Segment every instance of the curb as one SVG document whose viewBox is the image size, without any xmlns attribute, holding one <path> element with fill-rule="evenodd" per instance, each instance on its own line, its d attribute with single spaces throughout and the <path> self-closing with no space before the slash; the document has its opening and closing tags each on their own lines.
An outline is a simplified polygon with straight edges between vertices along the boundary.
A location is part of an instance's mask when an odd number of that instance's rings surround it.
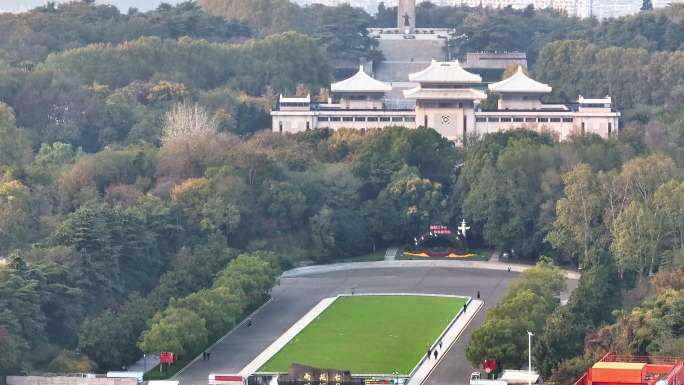
<svg viewBox="0 0 684 385">
<path fill-rule="evenodd" d="M 434 365 L 425 377 L 420 383 L 421 385 L 427 383 L 433 373 L 436 369 L 442 362 L 445 357 L 449 355 L 453 347 L 458 341 L 462 335 L 468 328 L 474 319 L 484 307 L 484 302 L 480 302 L 480 305 L 472 316 L 465 325 L 464 327 L 452 342 L 447 348 L 445 352 L 441 354 L 435 365 Z"/>
<path fill-rule="evenodd" d="M 380 268 L 406 268 L 429 267 L 458 268 L 467 269 L 485 270 L 508 271 L 520 273 L 534 266 L 496 262 L 462 261 L 437 260 L 435 261 L 414 261 L 404 260 L 384 261 L 362 262 L 353 262 L 324 265 L 316 265 L 296 268 L 283 272 L 280 278 L 295 278 L 315 274 L 319 274 L 338 271 Z M 581 274 L 575 271 L 564 270 L 567 279 L 579 280 Z"/>
<path fill-rule="evenodd" d="M 269 298 L 266 302 L 261 305 L 246 317 L 238 324 L 236 325 L 229 331 L 211 345 L 203 350 L 207 351 L 211 350 L 217 345 L 230 335 L 236 330 L 242 326 L 250 319 L 267 305 L 272 302 L 273 298 Z M 179 376 L 189 367 L 201 358 L 202 354 L 200 354 L 182 368 L 169 379 L 174 380 Z"/>
</svg>

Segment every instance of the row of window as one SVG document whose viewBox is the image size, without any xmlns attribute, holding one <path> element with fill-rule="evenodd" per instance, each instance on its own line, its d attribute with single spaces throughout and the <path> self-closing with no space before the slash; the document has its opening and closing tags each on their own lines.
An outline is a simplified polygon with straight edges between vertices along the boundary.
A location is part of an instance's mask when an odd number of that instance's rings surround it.
<svg viewBox="0 0 684 385">
<path fill-rule="evenodd" d="M 415 122 L 415 117 L 391 117 L 387 116 L 377 117 L 341 117 L 333 116 L 329 117 L 321 116 L 317 118 L 319 122 L 358 122 Z"/>
<path fill-rule="evenodd" d="M 541 117 L 537 118 L 531 117 L 523 118 L 525 117 L 476 117 L 476 121 L 481 123 L 484 122 L 516 122 L 539 123 L 557 122 L 572 123 L 574 118 L 566 117 Z"/>
</svg>

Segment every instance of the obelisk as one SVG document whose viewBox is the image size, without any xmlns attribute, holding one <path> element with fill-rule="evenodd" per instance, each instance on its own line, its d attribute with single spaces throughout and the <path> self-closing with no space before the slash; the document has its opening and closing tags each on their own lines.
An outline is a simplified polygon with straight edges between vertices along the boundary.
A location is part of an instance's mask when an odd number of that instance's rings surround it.
<svg viewBox="0 0 684 385">
<path fill-rule="evenodd" d="M 397 26 L 400 31 L 405 34 L 412 34 L 415 32 L 416 24 L 416 0 L 398 0 Z"/>
</svg>

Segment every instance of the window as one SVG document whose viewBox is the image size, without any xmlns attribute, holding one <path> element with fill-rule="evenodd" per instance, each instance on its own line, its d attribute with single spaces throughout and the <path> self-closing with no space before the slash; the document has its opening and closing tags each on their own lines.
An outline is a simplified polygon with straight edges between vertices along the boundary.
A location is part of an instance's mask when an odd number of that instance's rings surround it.
<svg viewBox="0 0 684 385">
<path fill-rule="evenodd" d="M 571 123 L 573 122 L 573 118 L 564 117 L 563 119 L 562 117 L 562 121 L 566 123 Z"/>
<path fill-rule="evenodd" d="M 544 117 L 540 117 L 539 119 L 538 117 L 538 122 L 540 123 L 544 123 L 549 122 L 549 118 Z"/>
<path fill-rule="evenodd" d="M 347 122 L 352 122 L 354 120 L 353 117 L 344 117 L 343 116 L 342 121 Z"/>
<path fill-rule="evenodd" d="M 378 117 L 368 117 L 367 120 L 369 122 L 376 122 L 378 121 Z"/>
<path fill-rule="evenodd" d="M 499 122 L 500 120 L 500 118 L 498 117 L 492 117 L 488 118 L 488 121 L 491 122 Z"/>
<path fill-rule="evenodd" d="M 404 120 L 406 122 L 415 122 L 415 117 L 405 117 Z"/>
<path fill-rule="evenodd" d="M 535 122 L 538 120 L 535 118 L 525 118 L 525 122 Z"/>
<path fill-rule="evenodd" d="M 330 120 L 329 117 L 319 117 L 318 120 L 320 122 L 328 122 Z"/>
<path fill-rule="evenodd" d="M 501 122 L 511 122 L 511 118 L 507 117 L 503 117 L 505 118 L 501 118 Z"/>
<path fill-rule="evenodd" d="M 403 118 L 401 117 L 393 117 L 391 118 L 392 122 L 402 122 L 403 120 Z"/>
<path fill-rule="evenodd" d="M 552 118 L 554 117 L 550 118 L 550 121 L 553 122 L 561 122 L 561 118 Z"/>
<path fill-rule="evenodd" d="M 476 117 L 476 122 L 485 122 L 487 121 L 486 117 Z"/>
<path fill-rule="evenodd" d="M 339 122 L 341 120 L 340 117 L 330 117 L 330 121 L 337 122 Z"/>
<path fill-rule="evenodd" d="M 522 122 L 525 120 L 521 117 L 514 117 L 513 120 L 513 122 Z"/>
<path fill-rule="evenodd" d="M 383 122 L 388 122 L 390 121 L 390 117 L 380 117 L 380 121 Z"/>
<path fill-rule="evenodd" d="M 356 122 L 364 122 L 366 121 L 366 117 L 355 117 L 354 120 Z"/>
</svg>

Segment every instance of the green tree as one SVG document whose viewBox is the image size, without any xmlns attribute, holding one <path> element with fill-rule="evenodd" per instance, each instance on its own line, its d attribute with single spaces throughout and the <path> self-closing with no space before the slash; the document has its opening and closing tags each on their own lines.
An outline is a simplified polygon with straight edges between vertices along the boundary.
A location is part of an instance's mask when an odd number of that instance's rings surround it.
<svg viewBox="0 0 684 385">
<path fill-rule="evenodd" d="M 660 261 L 660 251 L 663 234 L 662 224 L 650 209 L 640 202 L 634 200 L 620 213 L 613 227 L 613 241 L 610 248 L 617 258 L 618 265 L 622 271 L 630 271 L 638 273 L 640 277 L 644 277 L 648 274 L 654 273 Z"/>
<path fill-rule="evenodd" d="M 29 160 L 31 156 L 31 151 L 30 142 L 27 137 L 26 133 L 22 130 L 16 127 L 14 112 L 7 104 L 0 102 L 0 169 L 4 166 L 19 168 L 24 166 Z"/>
<path fill-rule="evenodd" d="M 572 258 L 575 265 L 588 258 L 590 249 L 606 231 L 602 224 L 603 205 L 601 193 L 597 179 L 587 164 L 579 164 L 563 177 L 564 185 L 564 197 L 556 202 L 556 219 L 553 225 L 553 230 L 548 234 L 547 239 L 553 246 Z"/>
<path fill-rule="evenodd" d="M 206 321 L 190 310 L 179 308 L 173 308 L 161 315 L 156 316 L 150 328 L 143 333 L 138 344 L 139 348 L 144 352 L 149 353 L 153 353 L 165 351 L 172 351 L 180 357 L 198 352 L 207 344 L 208 338 L 208 333 L 206 327 Z"/>
<path fill-rule="evenodd" d="M 29 188 L 21 182 L 17 180 L 5 180 L 0 175 L 0 255 L 7 255 L 8 252 L 14 249 L 24 247 L 32 235 L 31 227 L 34 219 L 32 213 L 31 198 Z"/>
</svg>

